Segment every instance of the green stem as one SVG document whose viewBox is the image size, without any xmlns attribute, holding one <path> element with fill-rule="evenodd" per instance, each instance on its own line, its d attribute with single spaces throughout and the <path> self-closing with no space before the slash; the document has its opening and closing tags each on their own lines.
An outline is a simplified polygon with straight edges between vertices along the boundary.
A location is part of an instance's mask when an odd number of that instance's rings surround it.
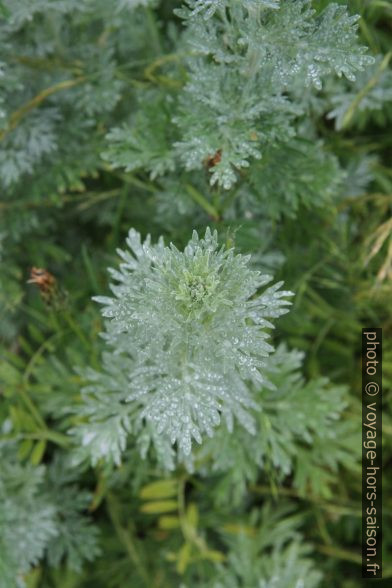
<svg viewBox="0 0 392 588">
<path fill-rule="evenodd" d="M 342 515 L 361 516 L 361 511 L 360 506 L 353 505 L 353 506 L 342 503 L 338 504 L 334 503 L 325 502 L 309 495 L 305 497 L 300 494 L 294 489 L 290 488 L 280 487 L 278 491 L 278 496 L 287 496 L 297 498 L 308 501 L 329 512 L 335 515 Z M 253 485 L 249 487 L 251 491 L 262 495 L 271 496 L 272 492 L 270 486 Z"/>
<path fill-rule="evenodd" d="M 186 184 L 185 188 L 192 199 L 204 209 L 213 219 L 215 221 L 219 220 L 219 213 L 217 209 L 197 190 L 190 184 Z"/>
<path fill-rule="evenodd" d="M 181 477 L 178 484 L 178 509 L 180 524 L 184 535 L 185 535 L 184 530 L 185 524 L 184 526 L 185 516 L 185 485 L 186 479 L 183 477 Z"/>
<path fill-rule="evenodd" d="M 90 349 L 90 344 L 89 342 L 79 327 L 73 319 L 71 315 L 67 312 L 68 311 L 64 312 L 64 317 L 71 329 L 85 346 Z"/>
<path fill-rule="evenodd" d="M 178 488 L 178 515 L 179 517 L 181 530 L 185 540 L 189 542 L 194 544 L 199 550 L 203 554 L 207 552 L 208 548 L 203 538 L 197 535 L 196 529 L 190 527 L 187 518 L 186 514 L 185 495 L 185 489 L 186 477 L 181 477 L 179 481 Z"/>
<path fill-rule="evenodd" d="M 20 396 L 36 423 L 40 427 L 40 431 L 31 434 L 25 434 L 24 437 L 27 438 L 48 439 L 56 443 L 61 446 L 66 447 L 70 445 L 70 440 L 68 436 L 49 429 L 44 419 L 28 393 L 28 384 L 34 366 L 37 361 L 51 341 L 57 338 L 63 333 L 57 332 L 45 341 L 37 350 L 31 358 L 24 373 L 20 390 Z"/>
<path fill-rule="evenodd" d="M 128 184 L 133 185 L 141 189 L 146 190 L 152 193 L 157 193 L 158 189 L 154 184 L 150 182 L 146 182 L 137 178 L 133 175 L 129 173 L 122 173 L 112 168 L 109 165 L 105 164 L 101 167 L 105 172 L 109 173 L 123 182 Z"/>
<path fill-rule="evenodd" d="M 71 447 L 71 439 L 67 435 L 48 429 L 44 429 L 46 430 L 41 430 L 34 433 L 23 433 L 20 437 L 24 439 L 41 440 L 46 440 L 51 441 L 62 447 L 67 448 Z"/>
<path fill-rule="evenodd" d="M 41 344 L 34 354 L 30 359 L 23 376 L 23 384 L 26 389 L 31 374 L 34 366 L 37 361 L 51 342 L 57 338 L 62 335 L 62 332 L 57 332 L 52 335 Z"/>
<path fill-rule="evenodd" d="M 362 558 L 359 554 L 343 549 L 329 545 L 319 545 L 315 547 L 320 551 L 320 552 L 330 556 L 360 564 L 362 563 Z"/>
<path fill-rule="evenodd" d="M 23 401 L 36 422 L 42 429 L 46 430 L 47 428 L 46 424 L 43 418 L 35 405 L 28 394 L 24 386 L 20 390 L 20 394 Z"/>
<path fill-rule="evenodd" d="M 81 248 L 82 259 L 86 269 L 88 276 L 89 276 L 91 285 L 94 293 L 99 293 L 100 289 L 95 273 L 94 269 L 90 260 L 87 248 L 84 242 Z"/>
<path fill-rule="evenodd" d="M 81 76 L 76 78 L 62 81 L 50 87 L 43 90 L 33 98 L 24 104 L 10 115 L 8 126 L 3 129 L 0 133 L 0 141 L 18 125 L 22 119 L 34 109 L 41 105 L 41 103 L 53 94 L 60 91 L 71 88 L 86 81 L 85 77 Z"/>
<path fill-rule="evenodd" d="M 341 127 L 342 129 L 346 128 L 349 124 L 355 112 L 363 98 L 376 86 L 382 73 L 388 66 L 388 64 L 392 55 L 392 52 L 385 55 L 376 72 L 374 75 L 361 90 L 355 97 L 347 109 L 343 117 Z"/>
<path fill-rule="evenodd" d="M 128 186 L 124 185 L 121 191 L 121 194 L 119 198 L 117 208 L 113 222 L 113 231 L 110 237 L 110 241 L 112 246 L 118 244 L 120 231 L 121 220 L 123 215 L 127 200 Z"/>
<path fill-rule="evenodd" d="M 121 524 L 119 513 L 119 506 L 116 499 L 112 493 L 107 493 L 106 500 L 109 515 L 117 535 L 119 539 L 125 548 L 128 555 L 135 567 L 140 577 L 146 586 L 150 588 L 151 584 L 150 579 L 148 574 L 141 561 L 132 537 L 128 531 Z"/>
<path fill-rule="evenodd" d="M 145 12 L 146 12 L 147 24 L 149 31 L 151 40 L 154 47 L 154 51 L 158 54 L 162 54 L 162 49 L 160 41 L 158 28 L 156 22 L 155 16 L 150 8 L 146 7 Z"/>
</svg>

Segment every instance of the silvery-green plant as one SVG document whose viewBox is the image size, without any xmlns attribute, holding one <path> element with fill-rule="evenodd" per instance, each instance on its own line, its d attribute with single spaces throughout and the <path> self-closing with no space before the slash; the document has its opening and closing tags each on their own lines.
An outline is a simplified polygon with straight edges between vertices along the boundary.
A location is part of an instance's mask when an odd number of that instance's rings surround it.
<svg viewBox="0 0 392 588">
<path fill-rule="evenodd" d="M 0 553 L 0 588 L 25 588 L 31 584 L 25 581 L 26 575 L 45 555 L 52 566 L 58 566 L 62 560 L 72 571 L 80 571 L 85 560 L 90 561 L 99 554 L 98 531 L 86 514 L 86 509 L 91 499 L 90 493 L 83 490 L 74 483 L 79 471 L 67 469 L 67 461 L 56 456 L 52 464 L 36 466 L 29 462 L 20 463 L 16 442 L 0 439 L 0 446 Z M 4 427 L 0 432 L 4 434 Z"/>
<path fill-rule="evenodd" d="M 273 348 L 268 341 L 268 329 L 273 327 L 269 319 L 278 317 L 286 312 L 291 292 L 280 290 L 282 282 L 263 288 L 272 278 L 250 268 L 250 257 L 234 253 L 233 249 L 219 247 L 217 233 L 208 229 L 201 240 L 195 232 L 182 253 L 173 244 L 165 246 L 162 239 L 154 246 L 149 237 L 142 243 L 140 235 L 132 229 L 127 238 L 128 251 L 118 251 L 123 261 L 118 270 L 109 270 L 115 282 L 111 287 L 114 296 L 94 298 L 104 305 L 103 314 L 107 319 L 104 337 L 110 350 L 103 356 L 104 370 L 102 374 L 90 370 L 88 374 L 91 384 L 84 391 L 89 422 L 82 427 L 84 445 L 90 448 L 93 461 L 109 456 L 117 462 L 125 445 L 128 432 L 148 432 L 154 444 L 163 447 L 162 443 L 177 444 L 179 455 L 184 457 L 190 454 L 193 440 L 201 443 L 204 435 L 213 436 L 214 429 L 223 420 L 230 432 L 235 417 L 250 432 L 254 432 L 254 420 L 251 413 L 259 408 L 253 397 L 253 388 L 268 384 L 265 374 L 266 363 Z"/>
</svg>

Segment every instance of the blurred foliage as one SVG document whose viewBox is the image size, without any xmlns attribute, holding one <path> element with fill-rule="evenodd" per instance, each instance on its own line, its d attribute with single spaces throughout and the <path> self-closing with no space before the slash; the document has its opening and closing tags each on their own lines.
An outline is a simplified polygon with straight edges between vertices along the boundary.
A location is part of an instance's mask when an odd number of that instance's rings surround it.
<svg viewBox="0 0 392 588">
<path fill-rule="evenodd" d="M 266 146 L 263 158 L 236 172 L 236 182 L 228 191 L 210 185 L 211 172 L 219 159 L 219 144 L 211 143 L 211 152 L 199 169 L 186 169 L 178 146 L 174 157 L 164 146 L 180 140 L 171 120 L 172 107 L 190 75 L 181 19 L 172 12 L 181 2 L 78 0 L 3 0 L 0 4 L 0 185 L 0 421 L 1 425 L 0 528 L 0 586 L 33 588 L 214 587 L 293 587 L 303 577 L 305 588 L 335 586 L 352 588 L 360 585 L 361 484 L 359 455 L 361 360 L 361 329 L 366 326 L 383 327 L 383 366 L 385 410 L 383 416 L 385 472 L 392 462 L 392 305 L 392 187 L 390 122 L 392 118 L 392 4 L 384 0 L 341 0 L 351 14 L 359 14 L 359 44 L 367 46 L 376 60 L 356 76 L 356 82 L 327 76 L 322 88 L 309 91 L 300 84 L 293 91 L 293 103 L 306 102 L 305 114 L 296 114 L 296 138 Z M 284 341 L 295 367 L 280 389 L 289 399 L 290 378 L 294 377 L 291 409 L 308 419 L 327 393 L 340 405 L 339 435 L 330 457 L 321 439 L 285 426 L 285 412 L 274 406 L 271 391 L 260 445 L 222 434 L 221 445 L 205 447 L 192 473 L 178 467 L 168 478 L 149 451 L 143 460 L 131 438 L 119 467 L 99 461 L 94 468 L 81 459 L 68 432 L 80 423 L 82 367 L 100 369 L 102 318 L 92 296 L 109 292 L 106 267 L 117 265 L 116 249 L 121 246 L 130 227 L 156 238 L 161 234 L 182 249 L 194 228 L 204 233 L 206 225 L 217 229 L 222 241 L 252 255 L 252 264 L 282 280 L 295 295 L 291 312 L 280 320 L 272 338 L 277 347 Z M 384 578 L 390 583 L 392 480 L 384 475 Z M 42 295 L 44 289 L 28 283 L 32 267 L 45 269 L 55 278 L 58 304 Z M 278 469 L 270 451 L 275 438 L 280 447 Z M 316 0 L 313 5 L 319 15 L 331 1 Z M 283 432 L 268 430 L 269 415 Z M 279 1 L 263 1 L 266 10 L 275 10 Z M 247 459 L 259 451 L 259 463 Z"/>
</svg>

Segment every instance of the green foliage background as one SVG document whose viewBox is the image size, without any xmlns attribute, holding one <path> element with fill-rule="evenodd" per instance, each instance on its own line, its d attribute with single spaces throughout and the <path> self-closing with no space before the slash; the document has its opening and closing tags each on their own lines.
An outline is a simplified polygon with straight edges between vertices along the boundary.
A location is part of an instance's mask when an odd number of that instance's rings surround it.
<svg viewBox="0 0 392 588">
<path fill-rule="evenodd" d="M 186 9 L 177 1 L 98 0 L 3 0 L 0 4 L 0 423 L 0 588 L 185 587 L 266 587 L 360 586 L 361 479 L 360 474 L 360 341 L 362 326 L 383 327 L 385 407 L 383 418 L 385 473 L 391 464 L 392 292 L 391 51 L 392 5 L 384 0 L 337 2 L 360 17 L 357 44 L 350 19 L 328 0 L 311 2 L 316 14 L 306 16 L 310 3 L 268 0 L 257 2 L 201 2 Z M 272 339 L 277 350 L 270 377 L 279 391 L 260 390 L 259 434 L 253 438 L 238 429 L 232 434 L 222 428 L 199 451 L 193 473 L 180 464 L 168 473 L 152 450 L 143 460 L 131 435 L 119 466 L 101 459 L 93 467 L 69 432 L 86 423 L 81 390 L 86 385 L 84 368 L 101 369 L 103 318 L 92 296 L 109 294 L 107 267 L 116 267 L 129 227 L 183 249 L 195 228 L 203 236 L 207 226 L 217 229 L 221 243 L 251 256 L 252 267 L 272 274 L 295 294 L 290 313 L 277 321 Z M 391 478 L 384 474 L 384 581 L 387 586 L 392 574 L 387 555 L 391 550 Z M 31 267 L 45 268 L 56 278 L 57 288 L 48 306 L 29 280 Z M 322 46 L 326 48 L 318 74 L 306 68 Z M 326 9 L 326 35 L 303 23 L 321 22 Z M 267 14 L 263 43 L 254 23 Z M 238 6 L 247 5 L 249 20 Z"/>
</svg>

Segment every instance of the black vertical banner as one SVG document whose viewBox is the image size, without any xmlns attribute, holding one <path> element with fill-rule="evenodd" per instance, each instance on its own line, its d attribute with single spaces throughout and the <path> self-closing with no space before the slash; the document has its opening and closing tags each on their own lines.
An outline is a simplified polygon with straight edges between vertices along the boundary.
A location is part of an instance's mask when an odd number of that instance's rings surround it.
<svg viewBox="0 0 392 588">
<path fill-rule="evenodd" d="M 378 579 L 382 578 L 382 328 L 364 328 L 362 332 L 362 577 L 369 579 L 373 578 Z"/>
</svg>

